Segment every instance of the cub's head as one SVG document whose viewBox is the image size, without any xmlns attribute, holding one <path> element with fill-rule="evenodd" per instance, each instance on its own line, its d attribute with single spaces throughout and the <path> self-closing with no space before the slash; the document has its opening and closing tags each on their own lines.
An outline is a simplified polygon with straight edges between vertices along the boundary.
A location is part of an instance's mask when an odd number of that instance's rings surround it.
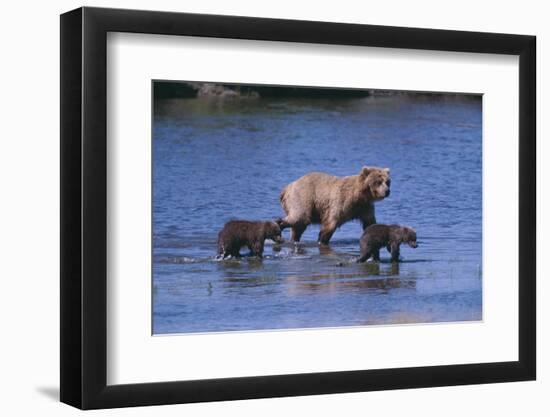
<svg viewBox="0 0 550 417">
<path fill-rule="evenodd" d="M 282 243 L 283 239 L 281 233 L 281 229 L 277 223 L 273 221 L 269 221 L 265 222 L 263 227 L 265 239 L 269 239 L 277 243 Z"/>
<path fill-rule="evenodd" d="M 414 248 L 418 247 L 416 232 L 413 228 L 404 226 L 403 228 L 402 226 L 403 239 L 403 243 L 407 243 L 410 247 Z"/>
<path fill-rule="evenodd" d="M 359 175 L 361 186 L 363 187 L 363 191 L 369 196 L 369 198 L 375 201 L 384 199 L 390 195 L 390 184 L 391 186 L 390 171 L 388 168 L 372 167 L 363 167 Z"/>
</svg>

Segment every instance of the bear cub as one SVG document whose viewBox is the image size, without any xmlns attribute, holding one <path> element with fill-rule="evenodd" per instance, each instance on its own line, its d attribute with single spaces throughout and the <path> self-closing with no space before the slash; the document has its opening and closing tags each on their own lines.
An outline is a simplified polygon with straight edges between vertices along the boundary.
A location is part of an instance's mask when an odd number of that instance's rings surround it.
<svg viewBox="0 0 550 417">
<path fill-rule="evenodd" d="M 230 256 L 239 257 L 240 255 L 239 251 L 244 246 L 248 247 L 252 256 L 262 257 L 264 248 L 264 240 L 269 239 L 277 243 L 282 243 L 281 230 L 278 224 L 272 221 L 256 221 L 234 220 L 226 223 L 218 235 L 218 256 L 224 259 Z"/>
<path fill-rule="evenodd" d="M 364 262 L 372 256 L 375 261 L 380 261 L 380 248 L 385 247 L 391 254 L 391 262 L 398 262 L 401 243 L 407 243 L 410 247 L 415 248 L 418 246 L 417 241 L 416 231 L 409 227 L 398 225 L 375 224 L 366 228 L 360 240 L 360 257 L 356 262 Z"/>
</svg>

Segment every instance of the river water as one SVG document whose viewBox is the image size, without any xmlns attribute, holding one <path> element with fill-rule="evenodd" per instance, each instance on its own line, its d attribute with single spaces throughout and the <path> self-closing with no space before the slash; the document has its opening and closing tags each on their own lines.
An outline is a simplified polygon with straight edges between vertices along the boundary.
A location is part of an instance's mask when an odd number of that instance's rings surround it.
<svg viewBox="0 0 550 417">
<path fill-rule="evenodd" d="M 153 142 L 153 334 L 352 326 L 482 320 L 482 117 L 481 98 L 402 95 L 346 99 L 263 98 L 255 99 L 162 99 L 154 101 Z M 391 168 L 392 190 L 390 197 L 376 204 L 377 222 L 410 225 L 417 230 L 419 248 L 402 247 L 400 264 L 390 264 L 388 252 L 381 251 L 381 263 L 356 264 L 361 228 L 358 222 L 349 222 L 336 231 L 328 248 L 319 248 L 316 242 L 319 225 L 309 226 L 297 248 L 288 242 L 279 247 L 267 242 L 263 260 L 248 257 L 223 261 L 215 260 L 217 233 L 229 219 L 274 219 L 284 214 L 277 198 L 286 184 L 311 171 L 321 171 L 336 175 L 354 175 L 364 164 Z M 289 240 L 289 228 L 283 234 Z"/>
</svg>

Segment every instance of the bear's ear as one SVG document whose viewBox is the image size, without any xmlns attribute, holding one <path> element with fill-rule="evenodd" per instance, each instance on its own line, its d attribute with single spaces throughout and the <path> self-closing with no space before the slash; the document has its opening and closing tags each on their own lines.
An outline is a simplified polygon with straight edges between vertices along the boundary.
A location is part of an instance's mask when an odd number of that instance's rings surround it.
<svg viewBox="0 0 550 417">
<path fill-rule="evenodd" d="M 412 228 L 408 226 L 404 226 L 402 227 L 404 236 L 408 237 L 406 238 L 411 238 L 413 234 L 417 233 L 416 232 L 415 229 Z"/>
<path fill-rule="evenodd" d="M 373 167 L 364 166 L 361 170 L 360 175 L 365 177 L 369 175 L 372 172 L 373 168 Z"/>
<path fill-rule="evenodd" d="M 264 224 L 263 228 L 265 233 L 268 234 L 278 231 L 280 231 L 280 227 L 278 223 L 275 221 L 266 221 Z"/>
</svg>

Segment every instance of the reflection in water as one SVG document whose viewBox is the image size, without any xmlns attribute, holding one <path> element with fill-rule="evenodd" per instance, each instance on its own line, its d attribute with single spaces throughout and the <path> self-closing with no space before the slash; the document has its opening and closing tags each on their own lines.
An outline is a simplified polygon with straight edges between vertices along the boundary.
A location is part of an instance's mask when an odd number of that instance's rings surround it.
<svg viewBox="0 0 550 417">
<path fill-rule="evenodd" d="M 391 289 L 402 288 L 410 289 L 414 290 L 416 285 L 416 280 L 411 279 L 403 280 L 396 278 L 370 279 L 344 280 L 333 276 L 334 279 L 327 280 L 323 279 L 319 280 L 314 280 L 303 281 L 299 279 L 295 281 L 289 280 L 288 293 L 295 294 L 315 292 L 334 293 L 336 294 L 342 291 L 356 291 L 379 290 L 386 292 Z"/>
<path fill-rule="evenodd" d="M 155 103 L 153 137 L 153 333 L 199 332 L 475 320 L 481 319 L 481 101 L 475 100 L 425 98 L 416 100 L 406 96 L 359 99 L 299 99 L 209 100 L 191 99 L 161 100 Z M 352 175 L 365 164 L 391 167 L 392 196 L 376 204 L 377 222 L 407 224 L 417 229 L 420 247 L 415 250 L 402 246 L 400 263 L 391 263 L 385 250 L 381 253 L 382 261 L 357 264 L 361 226 L 355 221 L 338 228 L 329 246 L 316 245 L 319 226 L 309 226 L 298 246 L 289 242 L 289 230 L 283 231 L 286 242 L 279 246 L 267 241 L 263 259 L 245 257 L 220 261 L 215 259 L 217 233 L 228 219 L 274 219 L 283 215 L 278 196 L 283 186 L 310 171 L 323 171 L 338 175 Z"/>
<path fill-rule="evenodd" d="M 336 252 L 329 246 L 327 245 L 319 245 L 319 254 L 323 256 L 337 256 Z"/>
</svg>

